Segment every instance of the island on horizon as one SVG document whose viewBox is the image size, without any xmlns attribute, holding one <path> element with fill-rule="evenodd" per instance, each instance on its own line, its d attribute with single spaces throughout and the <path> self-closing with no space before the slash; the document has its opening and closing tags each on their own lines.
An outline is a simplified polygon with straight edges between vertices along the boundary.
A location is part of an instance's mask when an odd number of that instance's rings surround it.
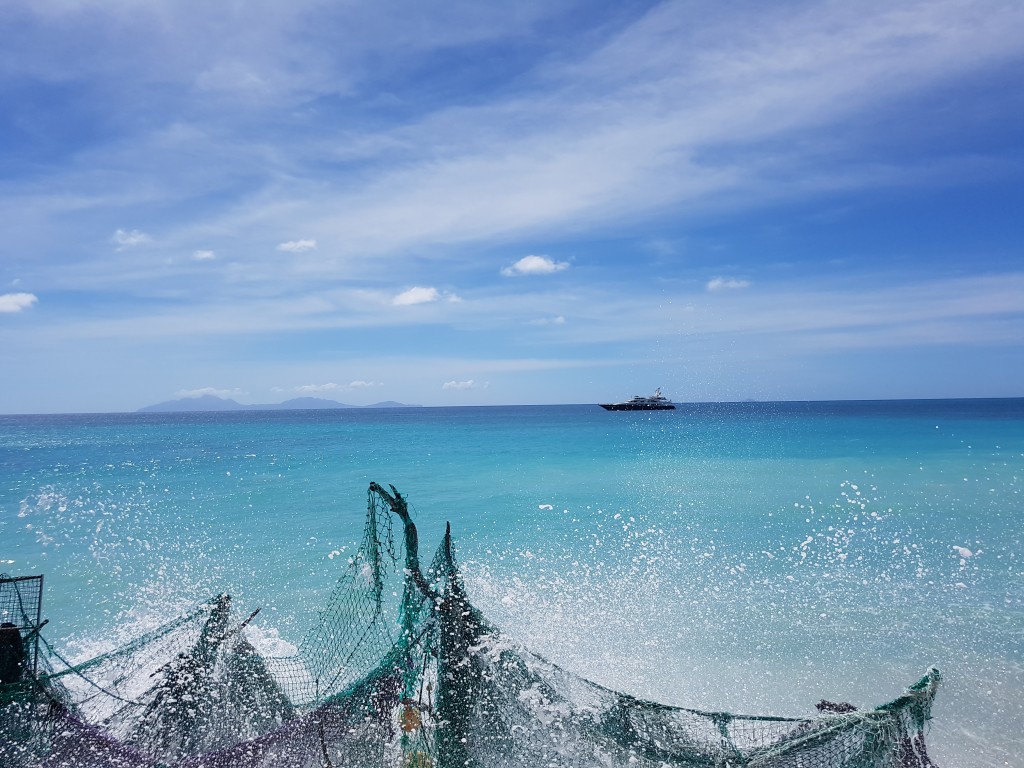
<svg viewBox="0 0 1024 768">
<path fill-rule="evenodd" d="M 293 398 L 277 404 L 243 404 L 231 399 L 208 394 L 197 397 L 188 397 L 171 400 L 139 408 L 135 413 L 172 413 L 242 411 L 356 409 L 365 408 L 417 408 L 423 406 L 392 401 L 384 401 L 362 406 L 347 404 L 323 398 L 307 397 Z"/>
</svg>

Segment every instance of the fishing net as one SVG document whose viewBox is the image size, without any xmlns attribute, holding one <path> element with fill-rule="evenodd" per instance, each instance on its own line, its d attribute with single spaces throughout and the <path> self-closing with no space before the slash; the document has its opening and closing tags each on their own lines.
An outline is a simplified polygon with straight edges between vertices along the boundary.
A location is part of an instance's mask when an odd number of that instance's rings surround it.
<svg viewBox="0 0 1024 768">
<path fill-rule="evenodd" d="M 449 529 L 429 567 L 421 567 L 416 529 L 401 494 L 371 483 L 364 539 L 293 657 L 266 657 L 245 637 L 258 612 L 238 617 L 224 594 L 122 647 L 80 664 L 71 664 L 38 634 L 42 583 L 0 577 L 0 610 L 18 659 L 0 687 L 0 768 L 67 766 L 131 768 L 350 768 L 376 766 L 396 768 L 660 768 L 744 766 L 770 768 L 932 768 L 923 737 L 940 676 L 934 669 L 898 699 L 869 711 L 823 701 L 816 716 L 804 718 L 758 717 L 673 707 L 635 698 L 587 681 L 524 649 L 492 624 L 471 604 L 460 577 Z"/>
</svg>

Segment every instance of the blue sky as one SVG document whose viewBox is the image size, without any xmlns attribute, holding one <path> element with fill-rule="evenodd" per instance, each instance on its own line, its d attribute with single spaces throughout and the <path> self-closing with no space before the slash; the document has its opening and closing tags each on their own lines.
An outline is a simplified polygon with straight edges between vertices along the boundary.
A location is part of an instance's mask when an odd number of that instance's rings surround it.
<svg viewBox="0 0 1024 768">
<path fill-rule="evenodd" d="M 121 411 L 204 391 L 258 403 L 311 395 L 359 404 L 390 400 L 436 405 L 604 402 L 661 387 L 676 400 L 798 399 L 1023 396 L 1024 387 L 1024 4 L 998 1 L 732 2 L 413 2 L 109 0 L 7 0 L 0 10 L 0 412 Z"/>
</svg>

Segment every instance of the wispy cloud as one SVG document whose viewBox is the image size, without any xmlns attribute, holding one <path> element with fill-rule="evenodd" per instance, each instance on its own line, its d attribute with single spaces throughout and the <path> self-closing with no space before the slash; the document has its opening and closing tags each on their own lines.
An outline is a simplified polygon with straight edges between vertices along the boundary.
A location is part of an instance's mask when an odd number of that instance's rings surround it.
<svg viewBox="0 0 1024 768">
<path fill-rule="evenodd" d="M 871 2 L 854 12 L 837 4 L 765 6 L 743 11 L 757 17 L 739 27 L 728 12 L 668 3 L 602 31 L 598 45 L 576 57 L 554 57 L 525 79 L 515 98 L 478 99 L 471 106 L 434 103 L 400 124 L 347 122 L 343 132 L 311 129 L 304 142 L 269 144 L 263 135 L 219 144 L 213 131 L 187 126 L 203 139 L 199 186 L 225 175 L 235 187 L 252 189 L 251 178 L 266 179 L 266 192 L 216 208 L 181 230 L 231 232 L 248 243 L 249 280 L 281 285 L 297 276 L 341 275 L 356 268 L 386 275 L 408 254 L 438 248 L 449 259 L 470 259 L 471 253 L 444 245 L 505 240 L 527 233 L 606 228 L 668 207 L 695 215 L 710 207 L 744 208 L 766 198 L 815 195 L 825 186 L 880 186 L 918 178 L 943 162 L 914 163 L 914 153 L 870 166 L 860 161 L 852 133 L 834 134 L 824 155 L 818 131 L 889 104 L 899 95 L 1020 58 L 1023 10 L 1001 2 Z M 215 46 L 198 59 L 169 60 L 139 46 L 116 54 L 142 82 L 171 76 L 190 86 L 215 72 L 248 73 L 289 102 L 319 94 L 346 93 L 352 77 L 372 78 L 371 69 L 348 65 L 384 42 L 370 34 L 343 52 L 315 49 L 304 2 L 239 26 L 234 10 L 207 11 L 197 21 L 169 5 L 159 14 L 136 8 L 133 18 L 172 52 L 180 38 L 226 35 L 234 42 L 229 56 Z M 154 151 L 148 136 L 103 162 L 123 171 L 149 196 L 197 197 L 201 190 L 187 187 L 191 174 L 169 172 L 190 159 L 196 140 Z M 556 11 L 539 6 L 514 14 L 451 9 L 440 17 L 461 16 L 458 34 L 409 6 L 399 15 L 420 19 L 430 33 L 420 39 L 405 28 L 407 56 L 458 41 L 492 39 L 529 26 L 531 18 Z M 330 255 L 300 274 L 254 269 L 259 236 L 286 228 L 306 227 L 331 238 Z M 324 162 L 346 154 L 358 146 L 368 174 L 322 173 Z M 286 30 L 312 47 L 302 68 L 266 41 L 281 40 Z M 376 30 L 376 12 L 333 12 L 325 23 L 363 23 Z M 73 182 L 98 204 L 99 175 L 76 175 Z M 311 250 L 316 240 L 299 238 L 276 246 L 292 254 Z M 47 70 L 69 65 L 28 56 L 29 66 Z M 244 109 L 237 116 L 241 128 L 254 114 Z M 543 274 L 506 266 L 509 275 Z M 98 23 L 84 33 L 104 37 Z M 97 68 L 89 59 L 74 65 Z"/>
<path fill-rule="evenodd" d="M 568 262 L 557 262 L 546 256 L 529 255 L 520 259 L 513 264 L 505 267 L 500 271 L 503 276 L 510 277 L 532 275 L 546 275 L 565 270 L 570 266 Z"/>
<path fill-rule="evenodd" d="M 277 245 L 277 251 L 293 253 L 303 253 L 317 248 L 317 241 L 313 239 L 303 239 L 299 240 L 284 242 Z"/>
<path fill-rule="evenodd" d="M 751 285 L 750 281 L 744 279 L 721 277 L 715 277 L 706 283 L 706 290 L 710 292 L 743 289 Z"/>
<path fill-rule="evenodd" d="M 117 229 L 112 237 L 112 241 L 118 245 L 117 251 L 124 250 L 142 245 L 149 244 L 153 242 L 152 238 L 147 234 L 138 230 L 132 230 L 128 231 L 121 229 Z"/>
<path fill-rule="evenodd" d="M 206 261 L 213 260 L 217 257 L 213 250 L 195 250 L 192 254 L 193 260 L 200 261 Z"/>
<path fill-rule="evenodd" d="M 980 323 L 982 319 L 1024 317 L 1024 274 L 1011 272 L 983 276 L 920 280 L 896 280 L 881 274 L 844 279 L 842 286 L 823 279 L 762 283 L 756 293 L 737 290 L 708 293 L 703 283 L 668 300 L 657 284 L 623 293 L 617 286 L 579 287 L 559 295 L 519 296 L 490 296 L 464 302 L 457 313 L 430 319 L 463 330 L 465 340 L 486 338 L 485 348 L 516 357 L 518 349 L 507 346 L 511 328 L 522 329 L 533 320 L 552 317 L 543 313 L 546 306 L 557 306 L 567 322 L 547 325 L 557 331 L 556 343 L 610 349 L 609 354 L 621 354 L 613 345 L 656 342 L 667 334 L 709 337 L 798 334 L 805 339 L 810 332 L 829 330 L 860 334 L 862 347 L 890 345 L 891 339 L 910 338 L 897 332 L 901 327 L 959 323 L 958 344 L 969 338 L 983 345 L 1007 344 L 1015 338 L 1009 334 L 988 335 Z M 108 344 L 113 340 L 150 340 L 157 347 L 182 340 L 286 332 L 296 340 L 315 330 L 352 329 L 357 337 L 401 327 L 407 353 L 443 352 L 433 340 L 434 332 L 422 333 L 416 312 L 381 312 L 381 301 L 391 301 L 388 295 L 343 291 L 325 298 L 313 295 L 309 300 L 338 307 L 334 312 L 297 312 L 292 298 L 222 305 L 214 301 L 153 312 L 147 308 L 120 318 L 96 318 L 40 330 L 36 340 L 41 347 L 64 342 Z M 939 345 L 953 341 L 935 333 L 926 343 Z"/>
<path fill-rule="evenodd" d="M 383 386 L 383 382 L 356 380 L 348 383 L 348 388 L 354 390 L 359 389 L 374 388 Z"/>
<path fill-rule="evenodd" d="M 739 35 L 730 17 L 695 27 L 690 5 L 660 4 L 589 58 L 546 73 L 561 89 L 542 98 L 439 111 L 393 133 L 396 142 L 423 147 L 422 159 L 382 167 L 374 183 L 309 202 L 317 226 L 335 232 L 353 254 L 400 251 L 419 244 L 476 241 L 562 226 L 603 228 L 645 212 L 684 202 L 694 214 L 715 207 L 744 208 L 770 198 L 813 195 L 825 186 L 877 186 L 920 175 L 924 167 L 909 167 L 911 160 L 897 160 L 884 174 L 853 161 L 829 174 L 814 155 L 818 142 L 774 145 L 770 153 L 754 151 L 766 141 L 778 142 L 866 112 L 915 87 L 926 87 L 955 71 L 964 71 L 1020 56 L 1021 45 L 1008 30 L 981 11 L 950 2 L 934 6 L 873 4 L 861 15 L 831 4 L 756 11 L 760 22 Z M 1022 13 L 1002 9 L 1019 28 Z M 837 164 L 855 157 L 839 152 Z"/>
<path fill-rule="evenodd" d="M 31 307 L 38 301 L 38 297 L 31 293 L 20 292 L 0 295 L 0 313 L 18 313 Z"/>
</svg>

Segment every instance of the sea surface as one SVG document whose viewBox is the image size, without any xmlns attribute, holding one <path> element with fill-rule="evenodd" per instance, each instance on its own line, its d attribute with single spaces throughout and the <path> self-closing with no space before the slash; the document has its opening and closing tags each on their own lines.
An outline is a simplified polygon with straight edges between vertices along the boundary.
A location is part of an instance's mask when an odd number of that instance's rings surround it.
<svg viewBox="0 0 1024 768">
<path fill-rule="evenodd" d="M 409 499 L 427 558 L 450 520 L 471 598 L 498 626 L 559 665 L 615 689 L 670 704 L 751 714 L 806 715 L 822 697 L 869 707 L 891 700 L 934 664 L 944 675 L 929 736 L 933 759 L 942 767 L 1024 766 L 1024 399 L 1005 400 L 694 404 L 670 412 L 608 413 L 594 405 L 168 414 L 0 416 L 0 569 L 12 575 L 45 574 L 45 636 L 76 660 L 110 648 L 194 603 L 226 590 L 247 610 L 262 609 L 253 627 L 263 649 L 286 651 L 299 641 L 361 535 L 369 481 L 393 485 Z"/>
</svg>

